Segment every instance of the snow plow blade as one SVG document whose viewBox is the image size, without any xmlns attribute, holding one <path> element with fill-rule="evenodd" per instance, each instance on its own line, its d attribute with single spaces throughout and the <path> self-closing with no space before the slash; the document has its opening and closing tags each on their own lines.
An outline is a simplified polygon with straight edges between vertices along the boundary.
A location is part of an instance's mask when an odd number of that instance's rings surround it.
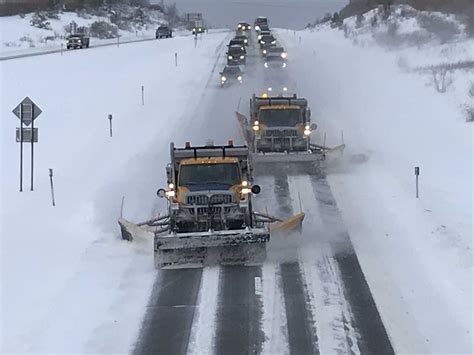
<svg viewBox="0 0 474 355">
<path fill-rule="evenodd" d="M 266 256 L 266 244 L 270 238 L 270 234 L 268 228 L 248 228 L 244 230 L 234 230 L 218 231 L 200 232 L 159 235 L 155 236 L 155 267 L 164 269 L 187 268 L 194 268 L 217 264 L 226 265 L 238 265 L 255 264 L 263 262 Z"/>
<path fill-rule="evenodd" d="M 275 223 L 270 225 L 270 231 L 273 232 L 288 232 L 294 230 L 301 230 L 303 221 L 305 216 L 306 215 L 302 212 L 299 213 L 283 221 Z"/>
</svg>

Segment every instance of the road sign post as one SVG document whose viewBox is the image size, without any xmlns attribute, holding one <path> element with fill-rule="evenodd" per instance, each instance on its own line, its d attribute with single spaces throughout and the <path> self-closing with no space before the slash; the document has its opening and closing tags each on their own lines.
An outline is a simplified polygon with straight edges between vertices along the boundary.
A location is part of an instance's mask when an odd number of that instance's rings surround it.
<svg viewBox="0 0 474 355">
<path fill-rule="evenodd" d="M 418 178 L 419 180 L 420 169 L 419 167 L 415 167 L 415 171 L 416 187 L 416 198 L 419 198 L 419 182 Z"/>
<path fill-rule="evenodd" d="M 30 99 L 27 97 L 11 111 L 20 119 L 20 126 L 17 130 L 17 139 L 20 143 L 20 193 L 23 189 L 23 144 L 25 141 L 31 143 L 31 183 L 30 190 L 33 191 L 34 187 L 34 145 L 38 140 L 38 129 L 34 127 L 34 121 L 43 111 Z M 31 128 L 27 127 L 31 125 Z"/>
<path fill-rule="evenodd" d="M 51 193 L 52 201 L 52 205 L 55 206 L 55 198 L 54 194 L 53 177 L 53 169 L 50 168 L 49 171 L 50 183 Z"/>
<path fill-rule="evenodd" d="M 112 114 L 108 114 L 109 123 L 110 137 L 114 136 L 113 135 L 112 126 Z"/>
</svg>

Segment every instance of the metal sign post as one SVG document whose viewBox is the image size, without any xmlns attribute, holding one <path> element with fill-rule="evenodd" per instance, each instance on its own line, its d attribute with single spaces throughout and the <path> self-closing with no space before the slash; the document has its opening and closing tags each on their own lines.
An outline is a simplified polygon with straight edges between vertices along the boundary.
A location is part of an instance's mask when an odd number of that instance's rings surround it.
<svg viewBox="0 0 474 355">
<path fill-rule="evenodd" d="M 419 179 L 420 169 L 419 167 L 415 167 L 415 171 L 416 187 L 416 198 L 419 198 Z"/>
<path fill-rule="evenodd" d="M 110 137 L 114 136 L 113 135 L 112 126 L 112 114 L 110 114 L 108 115 L 109 123 Z"/>
<path fill-rule="evenodd" d="M 23 142 L 31 142 L 31 183 L 30 190 L 33 191 L 34 187 L 34 145 L 38 140 L 38 129 L 34 127 L 34 121 L 43 111 L 30 99 L 27 97 L 11 111 L 20 119 L 20 126 L 17 130 L 17 139 L 20 143 L 20 192 L 23 192 Z M 31 124 L 31 128 L 27 127 Z M 24 125 L 27 126 L 25 129 Z"/>
<path fill-rule="evenodd" d="M 55 198 L 54 194 L 53 177 L 53 169 L 50 168 L 49 170 L 50 184 L 52 200 L 52 205 L 55 206 Z"/>
</svg>

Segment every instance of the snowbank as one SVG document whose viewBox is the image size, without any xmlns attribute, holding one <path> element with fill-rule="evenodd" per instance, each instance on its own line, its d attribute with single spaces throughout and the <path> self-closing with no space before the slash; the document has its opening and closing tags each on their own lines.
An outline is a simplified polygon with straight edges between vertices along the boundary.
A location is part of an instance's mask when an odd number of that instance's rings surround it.
<svg viewBox="0 0 474 355">
<path fill-rule="evenodd" d="M 223 43 L 226 33 L 204 35 L 195 48 L 191 37 L 77 51 L 67 56 L 42 56 L 0 63 L 2 75 L 1 120 L 1 157 L 2 313 L 2 352 L 53 353 L 127 353 L 136 337 L 155 275 L 151 241 L 138 241 L 132 245 L 119 239 L 116 221 L 121 212 L 121 199 L 125 196 L 123 216 L 132 220 L 147 219 L 160 204 L 154 192 L 165 183 L 164 167 L 169 159 L 169 137 L 186 128 L 197 102 L 220 53 L 215 49 Z M 25 149 L 25 169 L 24 192 L 18 192 L 18 163 L 19 147 L 14 138 L 14 132 L 19 123 L 10 110 L 27 95 L 44 111 L 35 123 L 39 130 L 39 140 L 35 152 L 35 191 L 29 191 L 29 149 Z M 48 168 L 54 168 L 56 207 L 51 206 Z M 113 115 L 113 137 L 109 136 L 109 113 Z M 145 89 L 145 106 L 141 102 L 141 86 Z M 175 53 L 178 53 L 178 67 L 175 66 Z"/>
<path fill-rule="evenodd" d="M 474 71 L 453 71 L 449 73 L 452 82 L 443 95 L 435 90 L 431 71 L 411 71 L 410 67 L 473 59 L 474 41 L 458 37 L 448 44 L 433 40 L 421 46 L 405 45 L 399 48 L 380 46 L 374 34 L 367 27 L 359 32 L 341 31 L 324 26 L 314 31 L 302 31 L 293 36 L 282 30 L 279 34 L 290 54 L 289 70 L 297 81 L 299 93 L 308 97 L 312 105 L 314 119 L 319 125 L 319 135 L 326 131 L 329 143 L 339 143 L 341 129 L 350 154 L 367 154 L 370 162 L 329 176 L 330 182 L 379 310 L 397 353 L 472 353 L 472 280 L 473 264 L 472 245 L 473 147 L 474 133 L 472 124 L 465 121 L 463 105 L 472 102 L 467 88 L 474 79 Z M 420 199 L 415 198 L 414 166 L 421 166 Z M 406 34 L 416 27 L 411 20 L 398 23 Z M 410 65 L 400 68 L 400 58 L 409 58 Z M 452 52 L 445 48 L 458 48 Z"/>
<path fill-rule="evenodd" d="M 6 53 L 11 54 L 29 51 L 35 51 L 60 47 L 61 43 L 65 43 L 64 38 L 68 35 L 67 27 L 74 21 L 78 27 L 88 27 L 93 23 L 97 21 L 103 21 L 110 22 L 107 18 L 92 15 L 80 16 L 75 12 L 64 12 L 58 14 L 58 19 L 47 19 L 50 24 L 48 29 L 33 27 L 30 23 L 34 14 L 32 13 L 21 16 L 12 16 L 0 17 L 0 53 Z M 151 37 L 155 35 L 155 31 L 158 25 L 165 22 L 163 14 L 157 11 L 151 11 L 152 16 L 152 20 L 139 28 L 131 28 L 131 31 L 118 30 L 118 34 L 122 40 L 136 38 Z M 95 38 L 91 38 L 91 45 L 99 43 L 106 43 L 106 40 Z"/>
</svg>

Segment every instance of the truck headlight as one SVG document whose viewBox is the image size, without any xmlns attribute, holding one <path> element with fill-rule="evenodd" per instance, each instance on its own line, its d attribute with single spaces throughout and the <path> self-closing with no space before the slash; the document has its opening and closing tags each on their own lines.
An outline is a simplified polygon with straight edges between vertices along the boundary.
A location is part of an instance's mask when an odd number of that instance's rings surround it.
<svg viewBox="0 0 474 355">
<path fill-rule="evenodd" d="M 304 133 L 305 136 L 309 136 L 311 133 L 312 132 L 308 129 L 306 129 L 305 128 Z"/>
<path fill-rule="evenodd" d="M 252 127 L 254 131 L 259 131 L 259 122 L 257 119 L 255 122 L 254 120 L 254 124 L 253 127 Z"/>
<path fill-rule="evenodd" d="M 267 52 L 268 51 L 264 49 L 263 52 L 263 54 L 266 54 Z"/>
<path fill-rule="evenodd" d="M 194 29 L 191 31 L 195 32 L 196 30 L 196 28 L 192 28 Z"/>
<path fill-rule="evenodd" d="M 233 57 L 230 55 L 228 57 L 229 60 L 232 60 Z"/>
<path fill-rule="evenodd" d="M 281 52 L 281 57 L 284 59 L 288 58 L 287 57 L 287 53 L 283 52 L 282 54 Z"/>
<path fill-rule="evenodd" d="M 244 39 L 244 43 L 248 43 L 248 40 L 246 39 Z"/>
<path fill-rule="evenodd" d="M 241 185 L 244 187 L 248 187 L 248 181 L 244 181 L 246 180 L 242 181 Z"/>
<path fill-rule="evenodd" d="M 251 188 L 245 187 L 241 189 L 241 191 L 243 195 L 250 194 L 252 192 Z"/>
<path fill-rule="evenodd" d="M 238 24 L 238 25 L 239 30 L 242 26 L 241 24 Z"/>
<path fill-rule="evenodd" d="M 286 92 L 288 91 L 288 88 L 287 87 L 283 87 L 283 91 Z"/>
<path fill-rule="evenodd" d="M 173 190 L 168 190 L 170 191 L 166 191 L 166 197 L 175 197 L 175 191 Z"/>
<path fill-rule="evenodd" d="M 237 79 L 240 81 L 242 81 L 242 76 L 238 76 Z"/>
<path fill-rule="evenodd" d="M 224 76 L 222 76 L 221 79 L 222 82 L 224 82 L 228 79 Z"/>
<path fill-rule="evenodd" d="M 265 69 L 266 68 L 268 68 L 268 64 L 266 61 L 264 64 Z"/>
<path fill-rule="evenodd" d="M 244 59 L 245 57 L 246 56 L 242 55 L 241 54 L 240 59 Z"/>
<path fill-rule="evenodd" d="M 256 32 L 257 31 L 261 30 L 260 29 L 260 28 L 257 24 L 255 27 Z"/>
</svg>

